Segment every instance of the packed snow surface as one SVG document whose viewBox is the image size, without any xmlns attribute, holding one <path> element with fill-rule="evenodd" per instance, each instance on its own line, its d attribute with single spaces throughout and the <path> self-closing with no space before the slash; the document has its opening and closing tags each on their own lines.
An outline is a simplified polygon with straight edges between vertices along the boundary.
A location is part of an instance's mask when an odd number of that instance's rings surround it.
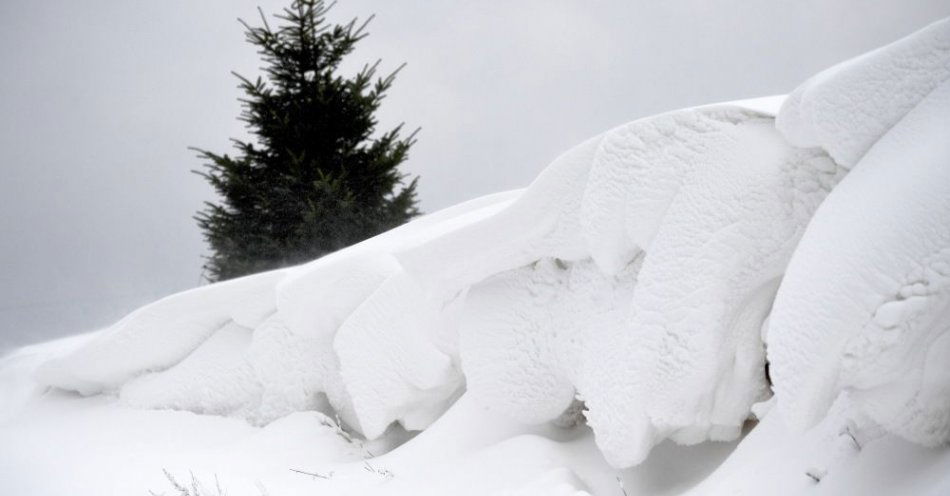
<svg viewBox="0 0 950 496">
<path fill-rule="evenodd" d="M 134 424 L 164 432 L 179 424 L 191 438 L 175 463 L 198 463 L 206 474 L 221 471 L 250 486 L 256 476 L 288 492 L 316 483 L 326 494 L 510 494 L 695 494 L 824 493 L 939 493 L 950 488 L 950 388 L 950 20 L 941 21 L 897 42 L 826 70 L 796 89 L 774 114 L 782 97 L 702 106 L 639 119 L 591 138 L 561 155 L 526 189 L 480 198 L 434 214 L 307 264 L 198 288 L 143 307 L 108 329 L 84 338 L 22 351 L 0 363 L 0 384 L 10 389 L 11 404 L 0 408 L 0 443 L 21 447 L 35 436 L 55 435 L 57 421 L 94 434 L 100 418 L 134 439 Z M 0 455 L 0 481 L 21 492 L 55 494 L 57 486 L 30 482 L 25 464 L 40 455 Z M 122 492 L 163 462 L 152 451 L 133 462 Z M 145 433 L 138 442 L 170 457 L 176 453 L 162 436 Z M 251 466 L 239 454 L 270 454 L 273 463 Z M 105 449 L 101 463 L 122 463 L 118 452 Z M 285 471 L 307 462 L 320 467 L 290 474 Z M 93 480 L 80 480 L 79 493 L 96 488 Z M 227 450 L 216 443 L 230 436 L 236 440 Z M 223 423 L 210 429 L 212 414 Z"/>
</svg>

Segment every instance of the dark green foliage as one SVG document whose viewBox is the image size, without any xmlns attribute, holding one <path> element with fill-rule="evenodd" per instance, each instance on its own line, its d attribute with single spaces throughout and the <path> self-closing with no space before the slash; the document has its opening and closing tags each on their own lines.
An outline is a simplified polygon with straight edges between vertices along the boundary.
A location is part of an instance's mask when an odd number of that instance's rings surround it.
<svg viewBox="0 0 950 496">
<path fill-rule="evenodd" d="M 258 48 L 264 62 L 264 77 L 251 80 L 237 74 L 243 93 L 241 118 L 255 137 L 255 143 L 235 140 L 236 156 L 196 149 L 207 162 L 204 171 L 194 171 L 207 179 L 221 197 L 221 203 L 209 202 L 195 217 L 213 251 L 205 265 L 208 279 L 217 281 L 314 259 L 399 225 L 416 215 L 416 179 L 403 186 L 404 176 L 396 169 L 406 158 L 415 134 L 400 139 L 400 127 L 375 136 L 375 112 L 397 73 L 376 78 L 377 62 L 349 78 L 337 75 L 338 65 L 365 35 L 366 24 L 329 25 L 324 18 L 329 7 L 319 0 L 298 0 L 276 17 L 281 25 L 271 28 L 262 12 L 262 25 L 256 28 L 245 23 L 247 40 Z"/>
</svg>

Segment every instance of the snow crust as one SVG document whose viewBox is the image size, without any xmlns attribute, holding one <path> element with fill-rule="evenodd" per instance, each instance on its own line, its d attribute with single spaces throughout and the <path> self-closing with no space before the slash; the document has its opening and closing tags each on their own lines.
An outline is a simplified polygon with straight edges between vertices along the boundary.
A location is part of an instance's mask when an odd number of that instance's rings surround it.
<svg viewBox="0 0 950 496">
<path fill-rule="evenodd" d="M 833 423 L 933 447 L 950 442 L 950 32 L 947 19 L 895 43 L 825 71 L 796 89 L 773 118 L 774 99 L 704 106 L 639 119 L 589 139 L 561 155 L 525 190 L 484 197 L 431 215 L 311 263 L 191 290 L 144 307 L 81 345 L 37 367 L 38 383 L 87 394 L 115 393 L 123 405 L 239 417 L 269 428 L 312 410 L 339 417 L 343 427 L 371 439 L 386 439 L 400 428 L 424 431 L 400 452 L 414 452 L 434 438 L 456 440 L 456 429 L 482 428 L 477 419 L 511 418 L 509 444 L 472 455 L 476 464 L 505 474 L 506 487 L 478 483 L 453 470 L 457 481 L 514 494 L 590 494 L 583 471 L 545 465 L 525 478 L 507 463 L 519 456 L 569 458 L 556 432 L 584 430 L 580 409 L 592 435 L 606 467 L 647 466 L 671 445 L 736 440 L 752 415 L 763 421 L 758 432 L 783 432 Z M 394 483 L 391 495 L 419 487 Z M 773 383 L 765 380 L 767 357 Z"/>
</svg>

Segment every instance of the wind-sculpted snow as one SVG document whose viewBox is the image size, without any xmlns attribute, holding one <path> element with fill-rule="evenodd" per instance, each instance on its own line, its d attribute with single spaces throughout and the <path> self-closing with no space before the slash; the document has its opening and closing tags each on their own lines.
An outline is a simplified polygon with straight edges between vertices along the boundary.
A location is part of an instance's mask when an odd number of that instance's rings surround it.
<svg viewBox="0 0 950 496">
<path fill-rule="evenodd" d="M 413 428 L 423 428 L 442 412 L 460 384 L 458 368 L 438 344 L 426 342 L 426 336 L 437 336 L 453 324 L 433 309 L 433 302 L 412 290 L 412 285 L 391 253 L 395 250 L 420 243 L 493 214 L 521 193 L 511 192 L 478 199 L 435 213 L 360 244 L 299 267 L 276 288 L 278 310 L 275 320 L 255 335 L 248 355 L 264 386 L 257 421 L 265 422 L 294 411 L 316 408 L 324 394 L 335 411 L 351 427 L 372 437 L 383 432 L 390 423 L 398 420 Z M 413 364 L 413 369 L 399 368 L 404 364 Z"/>
<path fill-rule="evenodd" d="M 950 76 L 950 19 L 943 19 L 901 40 L 825 70 L 807 81 L 790 94 L 777 118 L 777 127 L 792 144 L 799 146 L 821 146 L 839 163 L 849 168 L 858 162 L 868 149 L 925 96 Z"/>
<path fill-rule="evenodd" d="M 243 357 L 243 353 L 251 339 L 251 330 L 232 322 L 216 332 L 183 360 L 160 374 L 148 374 L 136 377 L 125 384 L 121 390 L 121 397 L 128 405 L 146 408 L 158 406 L 202 413 L 224 415 L 236 413 L 253 405 L 256 397 L 260 394 L 260 384 L 253 375 L 253 369 Z M 216 385 L 212 390 L 208 385 Z"/>
<path fill-rule="evenodd" d="M 240 278 L 216 285 L 202 287 L 170 296 L 134 311 L 76 352 L 61 359 L 50 361 L 38 371 L 39 381 L 86 394 L 92 394 L 117 388 L 133 377 L 146 371 L 166 369 L 182 360 L 213 334 L 231 321 L 250 329 L 264 321 L 267 316 L 275 311 L 274 286 L 287 272 L 282 270 Z"/>
<path fill-rule="evenodd" d="M 793 93 L 776 120 L 757 105 L 711 105 L 643 118 L 596 136 L 561 155 L 525 190 L 486 197 L 439 212 L 310 263 L 185 292 L 140 309 L 77 350 L 38 369 L 40 382 L 88 394 L 114 390 L 126 404 L 242 417 L 263 424 L 303 409 L 333 413 L 368 438 L 382 436 L 394 421 L 413 431 L 426 428 L 467 388 L 466 401 L 526 423 L 572 424 L 581 407 L 605 459 L 616 468 L 638 464 L 665 438 L 683 444 L 738 438 L 754 403 L 769 397 L 765 351 L 770 359 L 776 407 L 791 424 L 814 425 L 842 392 L 861 416 L 912 441 L 929 445 L 950 442 L 950 123 L 950 21 L 941 21 L 906 39 L 821 73 Z"/>
<path fill-rule="evenodd" d="M 581 370 L 580 360 L 590 355 L 582 352 L 609 330 L 624 327 L 627 307 L 633 292 L 642 260 L 637 258 L 615 276 L 603 274 L 590 259 L 574 262 L 545 258 L 533 264 L 496 275 L 474 286 L 468 294 L 460 331 L 461 357 L 469 393 L 486 405 L 523 422 L 539 423 L 555 419 L 569 408 L 576 395 L 575 385 Z"/>
<path fill-rule="evenodd" d="M 527 422 L 556 420 L 579 395 L 586 403 L 587 417 L 607 458 L 618 467 L 641 462 L 653 445 L 668 437 L 684 443 L 736 438 L 752 404 L 765 393 L 760 329 L 779 277 L 812 212 L 842 172 L 822 151 L 789 147 L 779 137 L 769 116 L 729 105 L 679 111 L 635 121 L 582 144 L 561 156 L 520 197 L 454 215 L 440 214 L 281 274 L 267 289 L 274 311 L 245 328 L 240 341 L 219 334 L 238 332 L 233 327 L 195 329 L 192 355 L 134 371 L 146 375 L 132 381 L 120 377 L 120 397 L 132 405 L 240 415 L 264 423 L 297 410 L 333 408 L 348 425 L 370 437 L 381 435 L 394 420 L 411 429 L 423 428 L 445 409 L 465 379 L 475 399 Z M 222 340 L 240 349 L 219 360 L 210 358 Z M 84 361 L 87 350 L 66 359 Z M 121 330 L 124 339 L 135 340 L 135 333 Z M 160 321 L 148 333 L 160 334 Z"/>
<path fill-rule="evenodd" d="M 332 408 L 349 426 L 376 436 L 395 420 L 420 430 L 439 415 L 456 393 L 461 381 L 457 365 L 452 314 L 411 288 L 416 287 L 390 253 L 394 249 L 417 244 L 498 211 L 521 193 L 517 191 L 487 196 L 438 212 L 355 246 L 299 267 L 250 276 L 177 294 L 137 310 L 81 348 L 41 366 L 36 377 L 43 383 L 88 394 L 115 390 L 126 404 L 147 408 L 176 408 L 205 413 L 241 415 L 256 423 L 266 423 L 295 411 Z M 344 383 L 343 373 L 353 386 Z"/>
<path fill-rule="evenodd" d="M 628 327 L 614 331 L 591 347 L 593 369 L 583 376 L 579 388 L 590 410 L 589 419 L 607 458 L 617 466 L 640 463 L 653 445 L 668 437 L 688 445 L 708 439 L 731 439 L 737 437 L 751 405 L 766 393 L 759 330 L 785 266 L 814 209 L 843 174 L 825 154 L 815 149 L 796 149 L 784 144 L 770 120 L 732 110 L 708 111 L 703 115 L 672 115 L 657 122 L 635 123 L 612 133 L 593 168 L 586 198 L 598 199 L 589 210 L 594 217 L 613 216 L 615 225 L 626 226 L 622 236 L 647 252 L 631 303 Z M 624 241 L 601 248 L 608 261 L 623 249 Z M 588 233 L 591 244 L 601 240 L 599 228 Z M 590 221 L 589 226 L 606 226 L 607 222 Z M 611 193 L 599 193 L 600 188 L 611 188 Z"/>
<path fill-rule="evenodd" d="M 403 271 L 387 280 L 349 316 L 336 335 L 334 349 L 340 361 L 343 382 L 352 397 L 363 434 L 370 438 L 380 436 L 394 419 L 409 429 L 421 429 L 429 425 L 448 406 L 445 402 L 463 382 L 455 357 L 457 347 L 453 344 L 456 322 L 452 308 L 442 308 L 424 295 L 416 282 Z"/>
<path fill-rule="evenodd" d="M 576 260 L 587 256 L 581 232 L 580 209 L 584 185 L 594 156 L 602 137 L 598 136 L 590 139 L 559 156 L 542 172 L 522 195 L 507 208 L 495 215 L 411 248 L 397 252 L 398 261 L 429 291 L 441 291 L 436 297 L 451 298 L 459 291 L 496 273 L 530 264 L 544 257 L 554 257 L 566 260 Z"/>
<path fill-rule="evenodd" d="M 873 146 L 817 212 L 788 269 L 788 273 L 777 298 L 767 338 L 780 408 L 794 425 L 807 428 L 821 419 L 836 396 L 843 390 L 877 423 L 910 440 L 929 445 L 950 442 L 950 138 L 950 82 L 945 82 L 925 98 Z"/>
<path fill-rule="evenodd" d="M 736 438 L 752 404 L 766 393 L 759 331 L 785 265 L 813 211 L 843 173 L 821 150 L 791 148 L 783 142 L 767 116 L 729 106 L 675 112 L 638 121 L 608 132 L 599 141 L 586 172 L 579 216 L 583 241 L 594 261 L 545 261 L 492 278 L 470 290 L 467 318 L 462 321 L 461 360 L 472 394 L 487 404 L 527 421 L 553 420 L 570 404 L 576 389 L 588 408 L 587 416 L 607 459 L 619 467 L 640 463 L 655 443 L 669 437 L 684 443 Z M 476 238 L 466 228 L 439 239 L 440 243 Z M 526 228 L 510 245 L 530 246 L 535 232 Z M 457 241 L 459 261 L 477 257 Z M 542 211 L 554 211 L 559 205 L 554 203 Z"/>
</svg>

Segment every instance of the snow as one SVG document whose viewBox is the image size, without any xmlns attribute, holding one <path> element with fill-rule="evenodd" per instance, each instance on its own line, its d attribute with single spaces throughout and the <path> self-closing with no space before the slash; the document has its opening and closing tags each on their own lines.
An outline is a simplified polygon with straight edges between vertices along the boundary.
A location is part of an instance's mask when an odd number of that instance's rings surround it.
<svg viewBox="0 0 950 496">
<path fill-rule="evenodd" d="M 950 469 L 950 450 L 937 450 L 920 446 L 892 436 L 872 427 L 858 428 L 852 419 L 857 415 L 852 402 L 846 397 L 838 401 L 826 417 L 806 434 L 792 427 L 779 411 L 770 412 L 743 440 L 732 454 L 708 477 L 684 495 L 689 496 L 749 495 L 768 494 L 777 496 L 806 494 L 823 495 L 857 494 L 866 495 L 930 495 L 945 494 L 950 485 L 947 474 Z"/>
<path fill-rule="evenodd" d="M 209 337 L 232 320 L 252 328 L 274 311 L 274 285 L 287 271 L 278 270 L 232 280 L 220 284 L 205 286 L 170 296 L 135 311 L 95 338 L 74 354 L 53 360 L 43 365 L 38 372 L 40 382 L 76 391 L 87 395 L 115 389 L 133 377 L 144 372 L 168 368 L 183 359 Z"/>
<path fill-rule="evenodd" d="M 277 308 L 276 321 L 254 337 L 250 354 L 252 363 L 265 387 L 259 421 L 265 422 L 293 411 L 310 409 L 322 394 L 347 425 L 370 437 L 379 436 L 392 421 L 401 421 L 415 429 L 424 428 L 443 411 L 461 383 L 456 367 L 439 347 L 441 324 L 446 323 L 431 302 L 418 293 L 393 255 L 394 251 L 415 245 L 495 213 L 522 194 L 516 191 L 474 200 L 422 218 L 372 239 L 297 268 L 276 289 Z M 400 368 L 404 364 L 418 364 L 415 370 Z M 394 348 L 397 336 L 408 338 Z M 431 325 L 427 332 L 416 325 Z M 343 374 L 353 383 L 349 388 Z"/>
<path fill-rule="evenodd" d="M 352 396 L 362 433 L 370 438 L 379 437 L 395 419 L 408 429 L 422 430 L 442 414 L 464 381 L 449 346 L 440 346 L 440 332 L 454 332 L 454 320 L 424 295 L 416 282 L 403 272 L 389 278 L 355 310 L 340 328 L 335 339 L 334 349 L 340 361 L 340 373 L 344 384 Z"/>
<path fill-rule="evenodd" d="M 140 408 L 170 408 L 208 414 L 225 415 L 233 413 L 252 402 L 255 397 L 260 394 L 260 384 L 255 380 L 252 369 L 242 355 L 251 339 L 251 330 L 232 322 L 216 332 L 183 360 L 161 373 L 144 374 L 131 380 L 122 387 L 120 397 L 128 405 Z"/>
<path fill-rule="evenodd" d="M 673 445 L 658 448 L 660 455 L 647 464 L 620 474 L 601 458 L 589 430 L 583 424 L 567 430 L 549 425 L 529 427 L 492 412 L 463 395 L 434 424 L 414 437 L 393 429 L 376 442 L 360 441 L 337 428 L 333 420 L 315 411 L 293 413 L 259 428 L 238 418 L 196 414 L 181 411 L 132 409 L 108 394 L 82 398 L 64 391 L 38 391 L 17 401 L 17 414 L 0 420 L 0 484 L 5 494 L 29 494 L 35 496 L 159 493 L 174 494 L 162 471 L 166 469 L 180 482 L 190 483 L 191 475 L 213 496 L 216 479 L 227 494 L 235 496 L 259 496 L 263 494 L 392 495 L 444 494 L 450 488 L 453 494 L 473 496 L 520 490 L 524 494 L 547 494 L 548 489 L 568 484 L 592 494 L 611 494 L 619 487 L 615 477 L 623 476 L 627 488 L 649 490 L 656 494 L 673 494 L 707 476 L 732 449 L 732 445 L 710 445 L 693 452 Z M 0 390 L 10 384 L 26 384 L 31 370 L 51 357 L 77 348 L 76 339 L 23 349 L 0 363 Z M 685 465 L 676 464 L 684 459 L 696 462 Z"/>
<path fill-rule="evenodd" d="M 848 168 L 854 166 L 874 143 L 892 127 L 926 95 L 950 77 L 950 19 L 944 19 L 896 42 L 832 67 L 811 78 L 790 94 L 777 118 L 777 126 L 790 143 L 797 146 L 819 146 L 826 150 L 838 163 Z"/>
<path fill-rule="evenodd" d="M 941 21 L 897 42 L 827 70 L 802 84 L 787 100 L 773 97 L 689 108 L 639 119 L 591 138 L 561 155 L 527 188 L 468 201 L 306 264 L 191 290 L 145 306 L 106 330 L 23 349 L 0 360 L 0 490 L 16 494 L 123 494 L 168 488 L 161 469 L 188 483 L 190 471 L 207 487 L 220 479 L 232 494 L 377 494 L 564 495 L 649 494 L 941 494 L 950 489 L 950 150 L 950 20 Z"/>
<path fill-rule="evenodd" d="M 42 364 L 36 374 L 40 383 L 86 394 L 115 391 L 126 404 L 146 408 L 175 408 L 202 413 L 239 415 L 256 424 L 265 424 L 299 410 L 336 411 L 349 426 L 360 432 L 364 421 L 371 438 L 381 435 L 392 421 L 401 421 L 416 429 L 424 428 L 443 412 L 462 384 L 457 365 L 437 345 L 443 317 L 418 291 L 414 299 L 405 289 L 414 287 L 391 253 L 396 249 L 417 244 L 497 211 L 519 196 L 520 190 L 483 197 L 433 214 L 355 246 L 301 266 L 254 275 L 177 294 L 136 311 L 77 350 Z M 432 336 L 412 334 L 425 315 L 430 316 Z M 354 410 L 352 393 L 363 410 L 361 419 Z M 341 375 L 345 370 L 354 385 L 348 390 Z M 401 299 L 399 303 L 384 296 L 395 292 Z M 416 345 L 394 349 L 395 343 Z M 403 364 L 418 365 L 411 373 Z M 382 322 L 391 328 L 379 329 Z"/>
<path fill-rule="evenodd" d="M 722 107 L 696 112 L 680 112 L 640 121 L 611 132 L 593 167 L 585 198 L 588 219 L 586 237 L 600 266 L 612 272 L 635 245 L 647 252 L 630 305 L 627 325 L 608 331 L 591 346 L 590 366 L 579 387 L 589 409 L 588 417 L 609 460 L 621 467 L 642 462 L 652 446 L 668 437 L 690 444 L 707 439 L 735 439 L 751 407 L 765 392 L 763 371 L 764 355 L 757 335 L 785 265 L 811 214 L 841 174 L 824 154 L 815 149 L 797 150 L 784 144 L 768 119 L 741 109 Z"/>
<path fill-rule="evenodd" d="M 794 149 L 784 144 L 767 116 L 731 105 L 673 112 L 633 122 L 588 141 L 558 159 L 508 210 L 399 255 L 411 267 L 415 260 L 438 260 L 410 271 L 440 295 L 457 291 L 459 281 L 485 280 L 470 289 L 462 322 L 460 353 L 469 391 L 486 404 L 529 423 L 553 420 L 571 404 L 576 391 L 586 402 L 587 415 L 607 459 L 618 467 L 640 463 L 654 445 L 671 436 L 686 443 L 737 437 L 750 407 L 765 391 L 759 330 L 784 267 L 815 208 L 844 172 L 818 149 Z M 550 220 L 531 223 L 523 212 L 541 212 Z M 499 237 L 497 225 L 518 235 Z M 719 391 L 717 396 L 699 397 L 695 391 Z M 560 192 L 556 195 L 534 193 L 535 189 Z"/>
<path fill-rule="evenodd" d="M 609 329 L 623 328 L 625 315 L 623 309 L 632 296 L 641 260 L 637 260 L 616 276 L 602 274 L 592 261 L 569 262 L 546 258 L 532 265 L 498 274 L 474 286 L 468 293 L 460 333 L 461 360 L 467 383 L 467 392 L 489 408 L 528 423 L 540 423 L 556 419 L 574 402 L 584 349 Z"/>
<path fill-rule="evenodd" d="M 590 139 L 566 152 L 554 160 L 523 193 L 508 206 L 494 215 L 431 239 L 427 242 L 397 252 L 398 260 L 434 298 L 444 301 L 451 298 L 466 287 L 491 275 L 527 265 L 546 256 L 569 260 L 584 258 L 586 250 L 580 234 L 582 227 L 579 214 L 584 184 L 594 155 L 601 141 L 599 136 Z"/>
<path fill-rule="evenodd" d="M 950 384 L 947 377 L 950 298 L 950 139 L 950 80 L 936 88 L 894 126 L 870 150 L 820 207 L 797 250 L 775 303 L 767 338 L 780 407 L 795 426 L 806 427 L 818 422 L 839 392 L 845 389 L 875 422 L 910 440 L 933 446 L 950 441 Z"/>
</svg>

